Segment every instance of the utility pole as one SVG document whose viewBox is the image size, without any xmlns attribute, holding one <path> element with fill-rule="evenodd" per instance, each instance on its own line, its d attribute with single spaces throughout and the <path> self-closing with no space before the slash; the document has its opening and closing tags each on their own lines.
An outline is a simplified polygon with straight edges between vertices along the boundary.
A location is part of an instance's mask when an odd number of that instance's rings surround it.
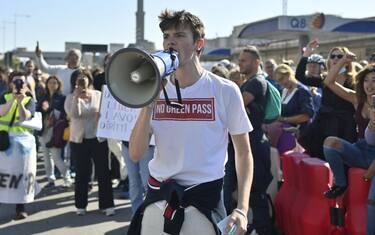
<svg viewBox="0 0 375 235">
<path fill-rule="evenodd" d="M 287 14 L 287 0 L 282 0 L 282 15 L 286 16 Z"/>
<path fill-rule="evenodd" d="M 145 13 L 143 10 L 143 0 L 138 0 L 137 3 L 136 21 L 136 44 L 138 44 L 144 41 L 144 17 Z"/>
</svg>

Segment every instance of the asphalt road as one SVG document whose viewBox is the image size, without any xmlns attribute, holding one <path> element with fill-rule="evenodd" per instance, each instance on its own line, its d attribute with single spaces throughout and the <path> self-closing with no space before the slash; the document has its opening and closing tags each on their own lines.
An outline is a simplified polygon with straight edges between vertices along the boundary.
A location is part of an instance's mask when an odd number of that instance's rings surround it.
<svg viewBox="0 0 375 235">
<path fill-rule="evenodd" d="M 97 184 L 89 194 L 89 203 L 87 208 L 88 212 L 83 216 L 78 216 L 75 214 L 74 197 L 74 192 L 73 188 L 69 189 L 65 189 L 61 187 L 63 180 L 57 179 L 55 188 L 43 188 L 41 192 L 37 195 L 36 200 L 30 204 L 26 204 L 26 210 L 29 215 L 26 219 L 17 221 L 13 220 L 15 213 L 15 205 L 4 204 L 0 204 L 0 235 L 20 235 L 39 234 L 68 235 L 73 234 L 86 235 L 107 234 L 109 235 L 126 234 L 131 217 L 130 200 L 119 199 L 117 192 L 113 193 L 115 197 L 116 215 L 109 217 L 106 216 L 98 210 Z M 41 187 L 45 187 L 46 183 L 44 177 L 44 169 L 43 163 L 39 157 L 38 164 L 37 179 Z"/>
</svg>

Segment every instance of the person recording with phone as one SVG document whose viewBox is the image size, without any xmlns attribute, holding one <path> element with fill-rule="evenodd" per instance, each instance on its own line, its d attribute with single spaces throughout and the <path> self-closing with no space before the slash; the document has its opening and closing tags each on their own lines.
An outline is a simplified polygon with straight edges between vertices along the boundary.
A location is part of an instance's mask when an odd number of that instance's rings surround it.
<svg viewBox="0 0 375 235">
<path fill-rule="evenodd" d="M 110 175 L 108 156 L 108 147 L 106 141 L 100 140 L 96 137 L 96 133 L 99 115 L 99 109 L 101 97 L 101 92 L 93 89 L 92 84 L 92 76 L 88 71 L 79 69 L 71 75 L 71 87 L 74 87 L 73 93 L 69 94 L 66 98 L 64 105 L 65 110 L 70 120 L 70 131 L 71 155 L 75 160 L 76 166 L 75 189 L 75 205 L 77 209 L 76 215 L 85 215 L 88 202 L 88 197 L 89 181 L 91 170 L 91 160 L 93 160 L 99 188 L 99 209 L 103 211 L 107 216 L 111 216 L 115 214 L 112 187 Z"/>
<path fill-rule="evenodd" d="M 324 139 L 329 136 L 336 136 L 344 139 L 350 142 L 354 142 L 357 138 L 356 129 L 356 124 L 354 118 L 355 109 L 351 103 L 334 93 L 330 88 L 325 85 L 324 77 L 310 77 L 300 76 L 297 70 L 296 76 L 297 80 L 308 86 L 314 86 L 322 89 L 321 105 L 312 123 L 308 125 L 306 129 L 297 140 L 310 156 L 324 159 L 323 146 Z M 333 74 L 332 69 L 336 65 L 344 61 L 345 70 L 340 73 L 336 72 L 334 75 L 334 79 L 336 82 L 349 89 L 354 89 L 354 84 L 355 70 L 352 62 L 344 60 L 344 55 L 350 52 L 346 47 L 333 47 L 328 54 L 327 65 L 328 73 Z M 319 46 L 318 42 L 315 40 L 307 44 L 303 57 L 313 53 Z"/>
<path fill-rule="evenodd" d="M 36 148 L 35 139 L 30 128 L 23 127 L 22 122 L 32 118 L 35 111 L 35 103 L 31 95 L 28 91 L 26 83 L 26 78 L 24 73 L 15 71 L 10 74 L 8 79 L 9 88 L 8 92 L 4 94 L 0 97 L 0 131 L 2 132 L 0 142 L 1 147 L 0 154 L 0 173 L 14 177 L 17 177 L 18 183 L 17 187 L 0 187 L 0 203 L 5 203 L 16 204 L 16 220 L 23 219 L 27 217 L 24 204 L 33 201 L 36 192 L 35 188 L 36 184 L 35 175 L 36 177 Z M 6 183 L 6 178 L 2 177 L 2 184 Z"/>
<path fill-rule="evenodd" d="M 227 154 L 228 132 L 231 136 L 235 150 L 236 170 L 238 181 L 238 199 L 237 206 L 230 215 L 226 228 L 228 232 L 233 226 L 237 227 L 236 235 L 241 235 L 246 232 L 247 224 L 247 216 L 253 172 L 253 164 L 248 132 L 252 131 L 252 126 L 247 117 L 240 91 L 237 85 L 204 69 L 200 63 L 199 59 L 205 44 L 203 23 L 198 17 L 184 10 L 178 11 L 165 10 L 161 13 L 159 26 L 163 34 L 163 47 L 178 54 L 179 65 L 173 73 L 165 80 L 164 87 L 166 91 L 161 93 L 151 104 L 143 107 L 131 135 L 129 147 L 130 158 L 134 161 L 139 161 L 148 148 L 151 135 L 154 134 L 156 146 L 154 157 L 149 163 L 150 174 L 148 191 L 144 203 L 139 207 L 132 220 L 127 234 L 200 234 L 211 235 L 220 233 L 216 224 L 226 216 L 222 195 L 224 171 Z M 177 83 L 181 89 L 182 108 L 168 102 L 165 93 L 173 101 L 177 100 Z"/>
<path fill-rule="evenodd" d="M 367 235 L 375 234 L 375 182 L 374 178 L 375 172 L 375 84 L 375 65 L 371 64 L 362 69 L 356 76 L 356 87 L 355 91 L 346 88 L 334 80 L 336 76 L 345 64 L 354 60 L 356 56 L 350 52 L 344 55 L 343 59 L 333 66 L 324 83 L 336 94 L 347 101 L 351 103 L 356 110 L 355 116 L 358 129 L 358 141 L 353 144 L 341 138 L 331 136 L 326 138 L 324 142 L 324 151 L 325 157 L 329 164 L 334 174 L 334 184 L 329 190 L 324 193 L 325 197 L 330 198 L 336 198 L 344 193 L 348 184 L 344 166 L 362 168 L 367 170 L 363 176 L 364 181 L 372 182 L 368 196 L 368 214 Z"/>
</svg>

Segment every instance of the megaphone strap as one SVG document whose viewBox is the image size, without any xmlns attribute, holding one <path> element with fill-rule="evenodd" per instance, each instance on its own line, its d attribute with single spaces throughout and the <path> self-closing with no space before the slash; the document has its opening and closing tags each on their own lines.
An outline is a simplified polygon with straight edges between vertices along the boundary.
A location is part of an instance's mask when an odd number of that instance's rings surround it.
<svg viewBox="0 0 375 235">
<path fill-rule="evenodd" d="M 183 107 L 181 94 L 179 84 L 178 79 L 175 78 L 175 84 L 177 96 L 178 102 L 172 102 L 170 101 L 166 91 L 165 86 L 166 85 L 162 84 L 163 90 L 163 92 L 165 99 L 167 105 L 175 108 L 182 109 Z"/>
</svg>

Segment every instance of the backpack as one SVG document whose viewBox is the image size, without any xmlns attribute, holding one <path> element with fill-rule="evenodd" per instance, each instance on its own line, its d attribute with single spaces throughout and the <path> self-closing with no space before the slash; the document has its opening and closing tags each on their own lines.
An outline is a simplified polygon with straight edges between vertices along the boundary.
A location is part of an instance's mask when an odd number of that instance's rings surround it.
<svg viewBox="0 0 375 235">
<path fill-rule="evenodd" d="M 51 140 L 52 142 L 52 146 L 57 148 L 61 148 L 65 146 L 66 142 L 63 137 L 64 135 L 64 131 L 68 126 L 69 125 L 67 120 L 65 119 L 61 119 L 56 121 L 54 126 L 53 129 L 53 135 Z"/>
<path fill-rule="evenodd" d="M 267 81 L 266 102 L 264 111 L 265 115 L 263 123 L 267 124 L 271 123 L 275 121 L 280 117 L 281 113 L 281 97 L 279 92 L 276 87 L 271 84 L 268 80 Z"/>
</svg>

